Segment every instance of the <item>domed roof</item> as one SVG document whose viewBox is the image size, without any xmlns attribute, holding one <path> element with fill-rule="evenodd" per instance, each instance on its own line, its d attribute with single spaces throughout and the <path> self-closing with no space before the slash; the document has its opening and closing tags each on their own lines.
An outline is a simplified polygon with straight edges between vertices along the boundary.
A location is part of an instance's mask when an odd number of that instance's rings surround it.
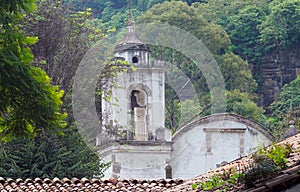
<svg viewBox="0 0 300 192">
<path fill-rule="evenodd" d="M 150 51 L 149 47 L 141 40 L 135 32 L 135 23 L 133 19 L 131 17 L 127 23 L 128 32 L 127 33 L 121 42 L 116 45 L 114 49 L 114 52 L 122 52 L 126 50 L 131 50 Z"/>
</svg>

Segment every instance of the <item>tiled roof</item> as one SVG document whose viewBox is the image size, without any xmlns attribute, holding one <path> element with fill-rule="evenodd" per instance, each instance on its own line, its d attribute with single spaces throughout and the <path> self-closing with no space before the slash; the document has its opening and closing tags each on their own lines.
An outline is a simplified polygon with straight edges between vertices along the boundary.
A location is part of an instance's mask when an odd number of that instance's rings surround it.
<svg viewBox="0 0 300 192">
<path fill-rule="evenodd" d="M 133 20 L 129 20 L 127 24 L 128 24 L 128 31 L 122 41 L 115 46 L 114 51 L 115 52 L 121 52 L 127 50 L 134 49 L 146 51 L 150 51 L 149 47 L 139 38 L 135 31 L 135 24 Z"/>
<path fill-rule="evenodd" d="M 192 184 L 205 181 L 213 175 L 221 173 L 233 169 L 241 170 L 253 161 L 251 154 L 250 156 L 241 158 L 231 162 L 226 165 L 207 173 L 192 179 L 184 181 L 181 179 L 162 179 L 154 180 L 130 179 L 128 180 L 122 179 L 117 180 L 113 178 L 105 179 L 93 179 L 89 180 L 85 178 L 81 179 L 74 178 L 70 179 L 65 178 L 61 179 L 56 178 L 52 179 L 24 179 L 26 180 L 18 179 L 14 180 L 9 178 L 5 179 L 0 176 L 0 191 L 3 192 L 24 192 L 43 192 L 86 191 L 107 191 L 116 192 L 120 191 L 151 192 L 163 192 L 167 191 L 171 192 L 184 191 L 201 191 L 200 189 L 192 190 Z M 300 133 L 288 138 L 277 144 L 289 144 L 293 146 L 294 152 L 287 158 L 288 162 L 288 168 L 280 171 L 273 177 L 255 184 L 253 188 L 245 190 L 242 185 L 232 186 L 231 191 L 263 192 L 270 191 L 279 191 L 295 184 L 300 183 Z"/>
<path fill-rule="evenodd" d="M 278 145 L 283 144 L 288 144 L 293 146 L 293 153 L 291 153 L 287 159 L 288 161 L 287 165 L 288 167 L 287 169 L 279 171 L 275 176 L 268 179 L 255 184 L 254 188 L 247 189 L 243 189 L 243 185 L 237 185 L 232 188 L 231 191 L 240 191 L 255 192 L 278 191 L 285 189 L 295 184 L 300 183 L 300 132 L 298 134 L 288 138 L 278 143 Z M 189 180 L 187 180 L 182 184 L 181 184 L 166 190 L 171 192 L 184 191 L 201 191 L 200 189 L 192 190 L 192 184 L 207 181 L 207 179 L 216 174 L 223 173 L 230 170 L 234 169 L 239 170 L 243 170 L 245 167 L 250 165 L 253 161 L 252 157 L 250 154 L 249 156 L 238 159 L 231 162 L 226 165 L 204 174 Z M 230 191 L 229 189 L 225 191 Z"/>
<path fill-rule="evenodd" d="M 9 178 L 5 179 L 0 176 L 0 191 L 3 192 L 66 192 L 73 191 L 100 192 L 128 192 L 126 191 L 142 192 L 146 191 L 151 192 L 155 192 L 166 191 L 167 189 L 183 183 L 183 180 L 178 179 L 176 180 L 167 179 L 149 180 L 138 180 L 134 179 L 124 180 L 117 180 L 113 178 L 105 179 L 93 179 L 89 180 L 85 178 L 81 179 L 74 178 L 70 180 L 66 178 L 62 179 L 55 178 L 51 180 L 52 179 L 42 179 L 44 180 L 38 178 L 34 179 L 24 179 L 26 180 L 18 179 L 14 180 Z"/>
</svg>

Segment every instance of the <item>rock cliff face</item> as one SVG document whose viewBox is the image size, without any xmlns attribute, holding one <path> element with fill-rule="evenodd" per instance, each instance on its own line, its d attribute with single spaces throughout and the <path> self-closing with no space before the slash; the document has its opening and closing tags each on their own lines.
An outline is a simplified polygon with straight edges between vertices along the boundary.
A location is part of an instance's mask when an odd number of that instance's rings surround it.
<svg viewBox="0 0 300 192">
<path fill-rule="evenodd" d="M 259 83 L 260 88 L 258 93 L 260 97 L 260 103 L 265 109 L 274 101 L 275 101 L 283 86 L 289 83 L 297 77 L 297 75 L 300 75 L 300 43 L 292 48 L 287 50 L 275 50 L 265 55 L 262 59 L 259 71 L 254 71 L 254 74 L 259 74 L 261 79 Z"/>
</svg>

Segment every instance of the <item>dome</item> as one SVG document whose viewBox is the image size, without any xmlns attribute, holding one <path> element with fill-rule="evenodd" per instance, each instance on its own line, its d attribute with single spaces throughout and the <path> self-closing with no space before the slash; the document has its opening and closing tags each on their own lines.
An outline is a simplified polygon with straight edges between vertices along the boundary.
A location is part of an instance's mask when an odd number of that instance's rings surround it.
<svg viewBox="0 0 300 192">
<path fill-rule="evenodd" d="M 146 51 L 150 52 L 150 50 L 148 46 L 141 40 L 135 32 L 135 23 L 133 19 L 130 19 L 127 23 L 128 28 L 128 32 L 127 33 L 121 42 L 116 45 L 114 49 L 114 52 L 122 52 L 126 50 L 135 50 Z"/>
</svg>

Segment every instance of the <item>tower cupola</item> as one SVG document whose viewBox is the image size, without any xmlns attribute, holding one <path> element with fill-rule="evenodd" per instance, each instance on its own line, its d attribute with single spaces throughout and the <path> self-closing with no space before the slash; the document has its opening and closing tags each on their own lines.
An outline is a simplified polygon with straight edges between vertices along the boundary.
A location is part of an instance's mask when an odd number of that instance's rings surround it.
<svg viewBox="0 0 300 192">
<path fill-rule="evenodd" d="M 148 46 L 140 39 L 136 33 L 135 28 L 135 23 L 133 17 L 132 19 L 132 14 L 130 14 L 130 17 L 126 24 L 127 24 L 127 32 L 122 41 L 115 46 L 114 51 L 115 56 L 119 58 L 123 58 L 124 60 L 130 62 L 128 63 L 133 64 L 136 66 L 148 66 L 150 65 L 149 60 L 150 54 L 150 50 Z"/>
<path fill-rule="evenodd" d="M 150 50 L 146 43 L 143 42 L 136 33 L 135 28 L 135 23 L 131 13 L 127 25 L 127 32 L 121 42 L 116 45 L 114 49 L 114 54 L 115 58 L 125 61 L 134 66 L 137 70 L 130 70 L 117 76 L 117 83 L 118 87 L 111 87 L 111 95 L 112 101 L 117 101 L 117 103 L 112 104 L 103 99 L 102 108 L 102 113 L 104 117 L 103 125 L 107 127 L 116 127 L 119 131 L 120 129 L 129 132 L 128 135 L 132 135 L 131 139 L 139 141 L 161 141 L 170 140 L 170 138 L 157 133 L 164 131 L 165 115 L 165 101 L 164 94 L 165 70 L 162 62 L 154 59 L 150 60 Z"/>
</svg>

